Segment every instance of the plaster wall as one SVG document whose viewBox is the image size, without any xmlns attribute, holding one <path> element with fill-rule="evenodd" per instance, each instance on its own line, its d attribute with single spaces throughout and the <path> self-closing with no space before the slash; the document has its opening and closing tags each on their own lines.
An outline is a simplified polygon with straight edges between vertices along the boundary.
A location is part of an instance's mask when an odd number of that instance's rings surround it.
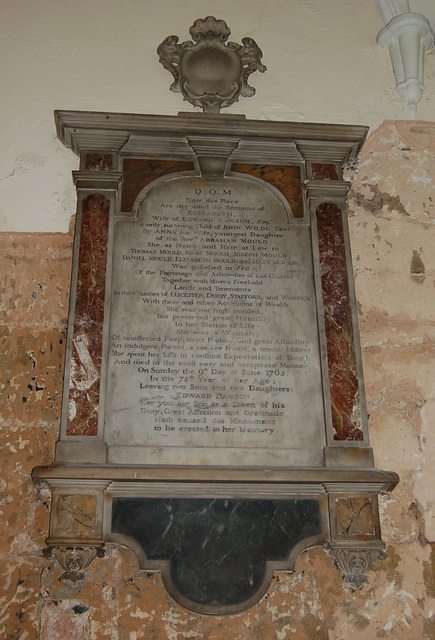
<svg viewBox="0 0 435 640">
<path fill-rule="evenodd" d="M 372 2 L 221 1 L 218 8 L 209 0 L 180 3 L 90 0 L 86 2 L 18 1 L 1 4 L 3 60 L 0 179 L 1 333 L 1 500 L 2 538 L 0 542 L 0 637 L 10 640 L 103 640 L 176 640 L 195 638 L 333 640 L 362 639 L 429 640 L 435 637 L 434 514 L 434 331 L 435 299 L 433 159 L 435 151 L 435 128 L 433 124 L 434 53 L 426 54 L 426 91 L 419 109 L 419 121 L 412 122 L 394 89 L 390 57 L 373 42 L 381 26 Z M 359 592 L 345 592 L 337 567 L 323 549 L 313 549 L 298 557 L 295 574 L 277 574 L 264 600 L 244 614 L 218 619 L 193 614 L 176 605 L 163 589 L 159 575 L 139 573 L 132 553 L 109 545 L 106 558 L 94 560 L 83 588 L 66 588 L 59 581 L 60 567 L 42 555 L 48 527 L 49 496 L 35 490 L 29 474 L 34 466 L 52 463 L 58 433 L 73 232 L 68 231 L 76 203 L 69 171 L 78 167 L 77 159 L 54 138 L 53 108 L 173 114 L 184 108 L 179 96 L 168 91 L 170 77 L 158 63 L 155 49 L 165 36 L 175 32 L 183 41 L 193 20 L 211 13 L 225 19 L 232 30 L 232 40 L 253 36 L 262 48 L 268 73 L 251 76 L 258 95 L 231 108 L 252 118 L 369 124 L 372 130 L 358 165 L 349 168 L 347 178 L 352 181 L 349 215 L 371 436 L 377 467 L 398 471 L 402 481 L 392 494 L 381 499 L 382 528 L 388 558 L 375 563 L 368 574 L 369 585 Z"/>
<path fill-rule="evenodd" d="M 268 72 L 252 76 L 252 84 L 258 91 L 254 98 L 241 100 L 230 109 L 251 118 L 294 121 L 365 124 L 375 130 L 384 119 L 409 119 L 407 108 L 396 93 L 389 53 L 376 45 L 376 36 L 382 26 L 373 0 L 310 0 L 236 0 L 175 2 L 167 0 L 157 2 L 130 0 L 37 0 L 1 0 L 0 5 L 0 74 L 2 122 L 0 128 L 0 231 L 66 231 L 75 208 L 75 199 L 69 173 L 76 167 L 76 158 L 55 139 L 52 110 L 60 109 L 172 114 L 192 108 L 168 90 L 172 77 L 159 65 L 156 48 L 168 34 L 177 34 L 182 41 L 189 39 L 188 29 L 196 18 L 212 15 L 226 20 L 232 32 L 230 39 L 238 42 L 247 35 L 256 39 L 263 52 Z M 434 107 L 435 49 L 425 59 L 426 91 L 418 108 L 418 118 L 432 120 Z M 410 9 L 425 13 L 435 29 L 435 6 L 429 0 L 411 0 Z"/>
</svg>

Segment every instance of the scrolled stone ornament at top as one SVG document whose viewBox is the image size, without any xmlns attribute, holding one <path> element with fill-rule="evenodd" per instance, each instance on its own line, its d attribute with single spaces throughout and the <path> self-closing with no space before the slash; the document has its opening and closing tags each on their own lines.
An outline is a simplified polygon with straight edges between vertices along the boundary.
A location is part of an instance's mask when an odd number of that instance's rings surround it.
<svg viewBox="0 0 435 640">
<path fill-rule="evenodd" d="M 266 68 L 261 62 L 262 52 L 254 40 L 248 37 L 242 38 L 242 45 L 232 42 L 225 44 L 231 32 L 225 22 L 210 16 L 196 20 L 189 31 L 194 42 L 188 41 L 179 44 L 179 37 L 172 35 L 167 37 L 159 46 L 157 50 L 161 64 L 175 77 L 170 89 L 175 92 L 181 92 L 185 100 L 209 113 L 219 113 L 221 108 L 229 106 L 238 100 L 239 96 L 250 97 L 255 94 L 255 89 L 248 84 L 248 78 L 255 71 L 265 72 Z"/>
</svg>

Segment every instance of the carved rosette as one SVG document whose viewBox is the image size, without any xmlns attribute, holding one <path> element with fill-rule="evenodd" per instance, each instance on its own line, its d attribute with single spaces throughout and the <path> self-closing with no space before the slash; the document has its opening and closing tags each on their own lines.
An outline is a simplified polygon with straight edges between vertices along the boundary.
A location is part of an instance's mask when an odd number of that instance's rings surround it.
<svg viewBox="0 0 435 640">
<path fill-rule="evenodd" d="M 333 547 L 328 550 L 343 574 L 345 587 L 352 590 L 358 590 L 367 585 L 368 580 L 365 574 L 370 568 L 373 561 L 377 559 L 384 559 L 386 556 L 382 548 L 353 548 Z"/>
<path fill-rule="evenodd" d="M 175 77 L 170 89 L 175 92 L 181 92 L 185 100 L 198 107 L 202 108 L 204 112 L 219 113 L 221 108 L 229 106 L 238 100 L 239 96 L 250 97 L 255 94 L 255 89 L 248 84 L 248 77 L 256 70 L 263 72 L 267 69 L 261 62 L 262 52 L 253 39 L 248 37 L 242 39 L 242 45 L 232 42 L 225 44 L 231 32 L 225 22 L 208 15 L 204 20 L 197 19 L 189 31 L 194 42 L 188 41 L 178 44 L 179 38 L 173 35 L 167 37 L 159 46 L 157 50 L 161 64 Z"/>
<path fill-rule="evenodd" d="M 90 565 L 95 558 L 104 556 L 104 550 L 102 547 L 82 546 L 57 546 L 46 549 L 45 554 L 47 557 L 53 554 L 59 563 L 64 572 L 59 579 L 66 584 L 73 587 L 82 585 L 86 579 L 86 575 L 84 572 Z"/>
</svg>

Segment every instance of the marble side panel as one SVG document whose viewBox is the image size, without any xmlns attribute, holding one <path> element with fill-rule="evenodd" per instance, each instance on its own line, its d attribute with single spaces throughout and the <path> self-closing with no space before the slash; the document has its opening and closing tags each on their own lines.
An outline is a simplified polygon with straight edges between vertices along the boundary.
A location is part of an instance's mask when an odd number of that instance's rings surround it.
<svg viewBox="0 0 435 640">
<path fill-rule="evenodd" d="M 323 298 L 331 403 L 332 418 L 335 440 L 362 441 L 363 437 L 361 426 L 361 413 L 359 399 L 359 389 L 354 341 L 344 237 L 341 212 L 333 203 L 323 203 L 317 209 L 316 214 L 318 231 L 320 267 Z"/>
<path fill-rule="evenodd" d="M 375 535 L 376 531 L 376 527 L 374 519 L 374 513 L 373 500 L 368 497 L 355 497 L 341 497 L 335 499 L 335 534 L 339 536 Z"/>
<path fill-rule="evenodd" d="M 77 288 L 73 335 L 73 348 L 71 360 L 71 375 L 69 397 L 69 416 L 67 428 L 67 436 L 97 436 L 102 348 L 102 334 L 104 315 L 105 283 L 110 202 L 104 195 L 92 194 L 83 201 L 81 222 Z"/>
<path fill-rule="evenodd" d="M 126 212 L 131 212 L 136 197 L 145 186 L 156 179 L 171 173 L 195 170 L 194 163 L 190 161 L 183 161 L 152 159 L 130 159 L 128 158 L 123 160 L 123 179 L 121 201 L 121 211 Z"/>
<path fill-rule="evenodd" d="M 338 180 L 337 166 L 333 164 L 316 163 L 312 163 L 311 168 L 312 178 L 318 180 Z"/>
<path fill-rule="evenodd" d="M 87 153 L 85 160 L 85 170 L 90 171 L 111 171 L 113 168 L 113 155 L 110 153 Z"/>
<path fill-rule="evenodd" d="M 96 503 L 96 496 L 88 495 L 70 495 L 66 494 L 57 496 L 56 505 L 57 514 L 56 512 L 57 531 L 63 534 L 80 535 L 90 535 L 95 533 Z"/>
<path fill-rule="evenodd" d="M 248 174 L 266 181 L 280 191 L 290 205 L 295 218 L 304 218 L 304 209 L 302 196 L 300 168 L 297 166 L 285 166 L 263 165 L 251 164 L 231 163 L 231 171 Z"/>
</svg>

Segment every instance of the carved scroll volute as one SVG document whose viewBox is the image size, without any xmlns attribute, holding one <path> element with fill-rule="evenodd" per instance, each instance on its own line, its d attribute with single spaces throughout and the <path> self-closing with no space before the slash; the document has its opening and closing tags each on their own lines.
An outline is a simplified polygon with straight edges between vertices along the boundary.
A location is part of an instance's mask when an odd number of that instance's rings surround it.
<svg viewBox="0 0 435 640">
<path fill-rule="evenodd" d="M 382 547 L 376 548 L 361 548 L 331 547 L 329 551 L 343 575 L 345 589 L 355 590 L 359 590 L 368 584 L 368 580 L 365 574 L 370 568 L 373 562 L 377 559 L 385 559 L 386 555 Z"/>
<path fill-rule="evenodd" d="M 181 92 L 185 100 L 198 107 L 202 108 L 204 112 L 219 113 L 221 108 L 229 106 L 238 100 L 239 96 L 249 97 L 255 94 L 255 89 L 247 83 L 250 74 L 257 70 L 263 72 L 267 69 L 261 62 L 262 52 L 253 39 L 247 37 L 242 39 L 242 45 L 232 42 L 225 44 L 231 32 L 225 22 L 208 15 L 204 20 L 197 19 L 189 31 L 194 42 L 188 41 L 178 44 L 179 38 L 173 35 L 167 37 L 159 46 L 157 50 L 161 64 L 175 77 L 170 89 L 175 92 Z"/>
<path fill-rule="evenodd" d="M 85 572 L 96 557 L 103 558 L 105 553 L 103 545 L 97 546 L 87 546 L 84 544 L 80 546 L 72 546 L 60 545 L 47 548 L 44 552 L 45 557 L 49 557 L 53 554 L 57 560 L 63 571 L 59 579 L 66 584 L 73 587 L 82 585 L 85 581 L 87 576 Z"/>
</svg>

